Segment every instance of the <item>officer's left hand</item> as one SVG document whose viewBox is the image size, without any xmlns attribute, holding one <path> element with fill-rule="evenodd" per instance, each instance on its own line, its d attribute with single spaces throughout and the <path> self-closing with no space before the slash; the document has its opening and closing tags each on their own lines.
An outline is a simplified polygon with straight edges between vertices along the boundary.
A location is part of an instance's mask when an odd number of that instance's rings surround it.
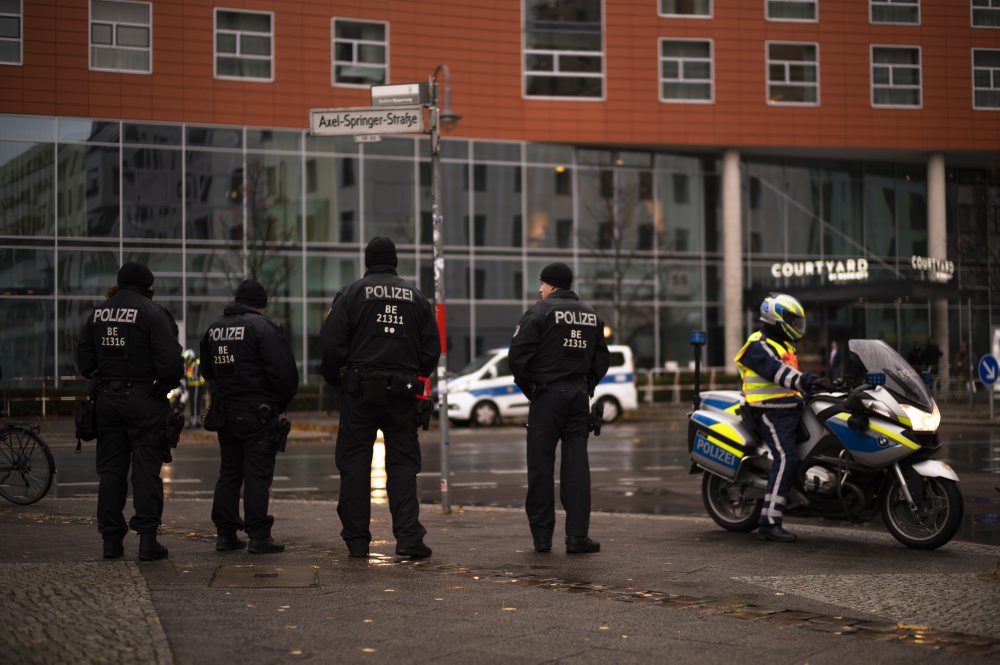
<svg viewBox="0 0 1000 665">
<path fill-rule="evenodd" d="M 833 388 L 833 383 L 828 377 L 816 377 L 808 384 L 807 391 L 811 394 L 830 392 Z"/>
</svg>

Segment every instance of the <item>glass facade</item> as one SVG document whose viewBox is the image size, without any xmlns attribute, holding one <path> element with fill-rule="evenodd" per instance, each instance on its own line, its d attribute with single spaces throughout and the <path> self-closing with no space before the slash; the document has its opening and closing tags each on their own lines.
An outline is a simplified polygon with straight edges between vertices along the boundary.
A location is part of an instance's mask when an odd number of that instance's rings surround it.
<svg viewBox="0 0 1000 665">
<path fill-rule="evenodd" d="M 4 115 L 0 120 L 0 364 L 4 377 L 72 375 L 75 340 L 88 311 L 113 283 L 122 261 L 142 261 L 156 273 L 156 298 L 175 315 L 187 346 L 194 347 L 245 274 L 257 277 L 272 294 L 268 313 L 288 329 L 304 380 L 318 382 L 318 331 L 335 292 L 362 274 L 364 243 L 375 235 L 390 235 L 399 247 L 399 272 L 433 297 L 429 150 L 426 139 L 387 136 L 382 143 L 357 145 L 350 138 L 314 137 L 300 130 L 161 124 Z M 506 344 L 522 311 L 536 299 L 540 269 L 554 259 L 570 263 L 576 275 L 575 290 L 595 305 L 610 326 L 614 342 L 631 344 L 641 368 L 689 360 L 688 331 L 708 330 L 708 364 L 726 366 L 723 349 L 721 165 L 718 154 L 611 149 L 516 142 L 444 139 L 442 146 L 449 365 L 457 370 L 482 351 Z M 748 326 L 753 324 L 750 301 L 758 291 L 836 287 L 843 296 L 808 305 L 831 336 L 881 336 L 901 348 L 927 337 L 930 317 L 927 298 L 889 295 L 859 297 L 849 284 L 833 284 L 831 275 L 866 264 L 870 282 L 894 283 L 914 277 L 910 258 L 928 254 L 926 165 L 781 159 L 744 155 L 742 169 L 744 263 Z M 973 334 L 973 348 L 986 348 L 993 315 L 1000 222 L 1000 184 L 994 171 L 948 168 L 948 257 L 955 260 L 953 308 L 953 345 Z"/>
</svg>

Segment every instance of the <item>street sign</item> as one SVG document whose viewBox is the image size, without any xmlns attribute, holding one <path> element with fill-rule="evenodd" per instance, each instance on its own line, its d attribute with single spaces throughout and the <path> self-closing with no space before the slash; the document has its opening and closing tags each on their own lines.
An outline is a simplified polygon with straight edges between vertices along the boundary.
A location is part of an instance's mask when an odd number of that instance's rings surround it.
<svg viewBox="0 0 1000 665">
<path fill-rule="evenodd" d="M 372 107 L 393 107 L 426 105 L 430 103 L 429 84 L 425 83 L 414 83 L 376 86 L 370 86 Z"/>
<path fill-rule="evenodd" d="M 373 108 L 369 107 L 322 109 L 311 109 L 310 114 L 310 130 L 313 135 L 329 136 L 346 135 L 368 135 L 410 133 L 420 133 L 424 132 L 423 111 L 420 106 L 396 108 Z"/>
<path fill-rule="evenodd" d="M 984 354 L 979 362 L 978 369 L 979 376 L 982 382 L 986 385 L 991 385 L 995 383 L 1000 376 L 1000 364 L 995 356 L 991 354 Z"/>
</svg>

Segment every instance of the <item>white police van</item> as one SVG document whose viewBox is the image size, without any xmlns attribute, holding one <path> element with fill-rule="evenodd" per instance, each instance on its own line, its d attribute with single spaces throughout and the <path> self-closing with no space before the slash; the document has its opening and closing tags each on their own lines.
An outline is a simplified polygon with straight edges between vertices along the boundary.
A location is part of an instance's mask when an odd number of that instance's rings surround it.
<svg viewBox="0 0 1000 665">
<path fill-rule="evenodd" d="M 475 359 L 448 382 L 448 406 L 449 420 L 457 422 L 467 422 L 475 426 L 493 426 L 505 418 L 527 417 L 529 401 L 515 383 L 510 369 L 507 348 L 497 348 L 486 352 Z M 610 366 L 607 374 L 596 387 L 592 403 L 596 402 L 602 405 L 605 422 L 613 422 L 626 410 L 637 409 L 637 394 L 632 350 L 627 346 L 611 345 L 609 349 L 610 355 Z"/>
</svg>

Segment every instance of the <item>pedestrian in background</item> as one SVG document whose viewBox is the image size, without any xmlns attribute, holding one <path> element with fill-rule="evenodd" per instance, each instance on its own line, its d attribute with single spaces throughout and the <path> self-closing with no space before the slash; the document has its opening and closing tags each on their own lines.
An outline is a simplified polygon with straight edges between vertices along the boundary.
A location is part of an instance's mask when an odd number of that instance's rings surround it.
<svg viewBox="0 0 1000 665">
<path fill-rule="evenodd" d="M 284 545 L 274 540 L 271 534 L 274 518 L 268 514 L 269 489 L 272 484 L 277 452 L 283 449 L 287 428 L 281 431 L 283 420 L 279 418 L 298 390 L 299 376 L 288 338 L 281 326 L 264 314 L 268 299 L 266 289 L 254 279 L 245 279 L 235 291 L 234 302 L 226 306 L 221 317 L 208 328 L 200 343 L 201 358 L 207 358 L 203 373 L 211 385 L 212 401 L 204 422 L 206 429 L 218 432 L 221 460 L 212 509 L 212 518 L 217 530 L 216 550 L 222 551 L 242 549 L 248 543 L 238 538 L 237 532 L 242 529 L 249 535 L 249 553 L 276 553 L 284 550 Z M 239 505 L 242 488 L 245 519 L 241 519 Z"/>
<path fill-rule="evenodd" d="M 556 447 L 561 440 L 560 500 L 566 512 L 565 541 L 567 553 L 592 553 L 600 551 L 600 544 L 589 537 L 591 502 L 590 474 L 587 447 L 589 432 L 589 402 L 595 387 L 608 370 L 610 355 L 603 335 L 604 323 L 593 308 L 584 302 L 571 289 L 574 274 L 567 264 L 553 263 L 543 269 L 540 276 L 539 301 L 525 312 L 515 330 L 509 351 L 509 359 L 515 382 L 530 401 L 527 435 L 528 488 L 525 507 L 536 552 L 551 551 L 555 520 L 554 473 Z"/>
<path fill-rule="evenodd" d="M 827 360 L 827 376 L 833 381 L 839 380 L 843 374 L 843 359 L 836 340 L 831 340 L 830 342 Z"/>
<path fill-rule="evenodd" d="M 426 530 L 420 522 L 416 478 L 421 469 L 421 453 L 417 436 L 418 398 L 427 396 L 424 389 L 441 353 L 438 329 L 432 307 L 415 285 L 397 276 L 397 252 L 391 238 L 374 237 L 365 248 L 365 276 L 342 289 L 335 297 L 320 334 L 322 355 L 321 374 L 331 385 L 339 387 L 341 408 L 335 460 L 341 477 L 338 513 L 343 526 L 341 534 L 352 557 L 367 557 L 372 536 L 370 530 L 371 463 L 377 430 L 381 429 L 385 437 L 387 488 L 397 555 L 420 558 L 431 556 L 431 549 L 423 543 Z"/>
<path fill-rule="evenodd" d="M 188 393 L 190 405 L 190 424 L 193 428 L 198 425 L 200 414 L 200 388 L 205 385 L 206 381 L 201 371 L 201 361 L 192 349 L 187 349 L 182 353 L 185 363 L 185 383 Z"/>
<path fill-rule="evenodd" d="M 169 444 L 164 437 L 169 409 L 165 395 L 182 378 L 184 369 L 176 322 L 168 311 L 152 301 L 154 276 L 145 265 L 130 262 L 121 266 L 117 276 L 118 289 L 91 312 L 81 330 L 76 353 L 77 366 L 84 377 L 92 379 L 95 388 L 97 431 L 96 468 L 99 478 L 97 518 L 103 541 L 103 557 L 111 560 L 124 555 L 123 540 L 130 527 L 140 535 L 138 558 L 143 561 L 166 558 L 169 551 L 156 541 L 164 503 L 160 472 Z M 134 515 L 126 525 L 123 513 L 128 491 L 128 473 L 131 465 Z"/>
</svg>

